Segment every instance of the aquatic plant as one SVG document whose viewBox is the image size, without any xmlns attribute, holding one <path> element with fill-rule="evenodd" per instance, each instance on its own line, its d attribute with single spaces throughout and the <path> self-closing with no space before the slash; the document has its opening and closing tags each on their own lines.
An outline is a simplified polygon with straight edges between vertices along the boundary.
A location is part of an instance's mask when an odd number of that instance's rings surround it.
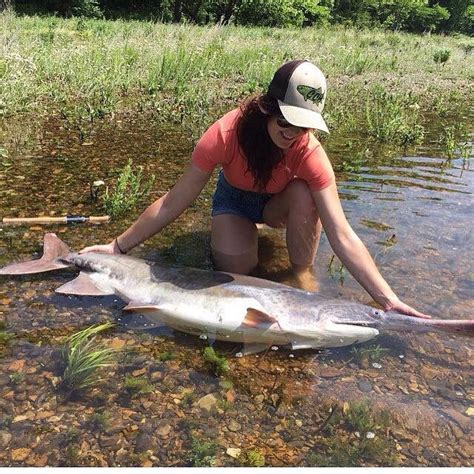
<svg viewBox="0 0 474 474">
<path fill-rule="evenodd" d="M 263 467 L 265 464 L 265 456 L 258 450 L 254 449 L 242 452 L 238 459 L 240 463 L 244 466 L 249 467 Z"/>
<path fill-rule="evenodd" d="M 14 335 L 5 331 L 1 330 L 1 327 L 0 329 L 0 357 L 4 356 L 7 352 L 10 343 L 15 337 Z"/>
<path fill-rule="evenodd" d="M 383 348 L 378 344 L 376 345 L 371 345 L 367 347 L 354 347 L 350 350 L 355 359 L 362 363 L 363 361 L 377 362 L 381 360 L 383 356 L 389 349 Z"/>
<path fill-rule="evenodd" d="M 334 268 L 335 256 L 333 254 L 327 266 L 327 270 L 332 280 L 333 279 L 338 279 L 341 286 L 343 285 L 345 278 L 347 272 L 342 262 L 340 262 L 340 265 L 336 268 Z"/>
<path fill-rule="evenodd" d="M 347 467 L 356 466 L 379 465 L 382 459 L 384 467 L 396 464 L 396 456 L 395 443 L 385 435 L 385 431 L 389 424 L 389 419 L 386 412 L 375 413 L 365 400 L 351 404 L 345 402 L 343 409 L 336 412 L 327 428 L 328 436 L 323 438 L 314 447 L 313 451 L 308 455 L 307 462 L 309 466 Z"/>
<path fill-rule="evenodd" d="M 367 126 L 367 130 L 371 137 L 382 143 L 391 143 L 403 146 L 417 144 L 422 141 L 424 134 L 424 129 L 420 122 L 419 110 L 420 106 L 414 97 L 409 94 L 401 95 L 390 93 L 382 86 L 376 85 L 367 96 L 365 111 Z"/>
<path fill-rule="evenodd" d="M 176 359 L 177 355 L 174 353 L 169 351 L 165 351 L 163 352 L 158 354 L 156 358 L 158 361 L 163 362 Z"/>
<path fill-rule="evenodd" d="M 150 393 L 154 390 L 154 386 L 151 384 L 147 378 L 142 376 L 140 377 L 126 376 L 124 380 L 124 387 L 130 395 L 134 395 Z"/>
<path fill-rule="evenodd" d="M 470 143 L 467 131 L 462 124 L 458 123 L 452 125 L 444 124 L 440 135 L 439 142 L 448 161 L 452 160 L 455 156 L 457 151 L 461 159 L 466 160 L 468 159 L 472 151 L 472 146 Z"/>
<path fill-rule="evenodd" d="M 216 403 L 217 408 L 221 409 L 222 411 L 226 412 L 230 410 L 234 407 L 234 403 L 233 402 L 226 399 L 227 398 L 221 398 L 223 399 L 218 399 Z"/>
<path fill-rule="evenodd" d="M 194 467 L 212 467 L 215 463 L 215 458 L 217 451 L 217 446 L 214 442 L 201 440 L 193 435 L 192 440 L 190 460 Z"/>
<path fill-rule="evenodd" d="M 25 377 L 25 374 L 21 372 L 12 372 L 14 373 L 10 374 L 10 380 L 11 384 L 16 385 L 24 381 Z"/>
<path fill-rule="evenodd" d="M 228 372 L 229 368 L 228 362 L 225 358 L 218 355 L 212 347 L 208 346 L 204 350 L 203 354 L 204 360 L 209 369 L 218 376 Z"/>
<path fill-rule="evenodd" d="M 96 341 L 96 335 L 113 327 L 113 323 L 105 323 L 97 325 L 91 326 L 74 334 L 67 339 L 62 351 L 62 356 L 65 367 L 62 376 L 62 380 L 58 387 L 70 394 L 91 386 L 96 384 L 102 380 L 99 375 L 99 369 L 113 365 L 116 355 L 116 350 L 104 346 Z"/>
<path fill-rule="evenodd" d="M 89 419 L 89 422 L 92 427 L 99 430 L 103 430 L 107 427 L 109 420 L 109 414 L 104 411 L 93 412 Z"/>
<path fill-rule="evenodd" d="M 143 167 L 139 166 L 134 169 L 132 160 L 129 160 L 126 166 L 121 170 L 114 187 L 113 191 L 109 191 L 109 187 L 107 187 L 103 196 L 103 202 L 106 213 L 113 217 L 117 217 L 135 208 L 140 201 L 148 196 L 154 182 L 155 176 L 151 175 L 146 181 L 144 178 L 143 171 Z"/>
</svg>

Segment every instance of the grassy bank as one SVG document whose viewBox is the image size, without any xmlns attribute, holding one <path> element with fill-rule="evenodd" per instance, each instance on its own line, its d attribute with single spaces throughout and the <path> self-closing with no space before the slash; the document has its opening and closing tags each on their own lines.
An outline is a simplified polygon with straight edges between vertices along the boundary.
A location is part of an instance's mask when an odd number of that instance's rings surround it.
<svg viewBox="0 0 474 474">
<path fill-rule="evenodd" d="M 59 114 L 79 126 L 115 112 L 134 112 L 151 111 L 161 120 L 185 123 L 195 138 L 221 113 L 238 103 L 240 99 L 265 88 L 277 67 L 287 59 L 305 57 L 318 64 L 327 75 L 330 88 L 327 105 L 327 119 L 332 129 L 341 132 L 362 128 L 383 141 L 393 139 L 391 132 L 376 130 L 387 115 L 395 117 L 402 112 L 407 130 L 416 127 L 420 110 L 442 118 L 459 109 L 473 96 L 472 82 L 474 67 L 474 39 L 466 37 L 421 36 L 399 33 L 338 28 L 326 29 L 277 29 L 230 27 L 206 27 L 135 22 L 29 17 L 18 17 L 5 13 L 0 15 L 0 114 L 6 119 L 20 114 L 49 115 Z M 403 136 L 395 140 L 403 142 Z"/>
</svg>

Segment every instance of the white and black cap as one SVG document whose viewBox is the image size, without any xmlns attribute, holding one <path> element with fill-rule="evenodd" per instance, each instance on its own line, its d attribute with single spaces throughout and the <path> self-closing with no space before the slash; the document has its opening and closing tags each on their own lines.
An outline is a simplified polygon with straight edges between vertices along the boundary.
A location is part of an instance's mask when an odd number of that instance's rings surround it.
<svg viewBox="0 0 474 474">
<path fill-rule="evenodd" d="M 329 133 L 328 128 L 321 114 L 323 110 L 327 91 L 326 79 L 320 69 L 310 62 L 306 60 L 294 60 L 286 63 L 277 70 L 268 88 L 268 94 L 277 99 L 280 110 L 284 118 L 291 124 L 296 126 L 320 130 Z"/>
</svg>

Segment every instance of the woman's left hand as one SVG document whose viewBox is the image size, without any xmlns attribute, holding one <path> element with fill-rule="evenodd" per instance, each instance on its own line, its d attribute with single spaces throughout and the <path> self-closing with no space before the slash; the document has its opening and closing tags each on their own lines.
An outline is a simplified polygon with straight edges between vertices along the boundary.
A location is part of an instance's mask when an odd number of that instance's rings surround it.
<svg viewBox="0 0 474 474">
<path fill-rule="evenodd" d="M 420 312 L 416 310 L 410 306 L 404 303 L 400 299 L 396 298 L 385 305 L 384 310 L 386 312 L 395 312 L 403 314 L 410 316 L 422 318 L 427 319 L 431 319 L 431 316 Z"/>
</svg>

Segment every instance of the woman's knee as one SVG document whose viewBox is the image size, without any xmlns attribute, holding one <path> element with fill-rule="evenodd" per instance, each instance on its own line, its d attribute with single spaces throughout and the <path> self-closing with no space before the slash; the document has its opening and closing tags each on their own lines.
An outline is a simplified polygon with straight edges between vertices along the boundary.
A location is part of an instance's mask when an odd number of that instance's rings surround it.
<svg viewBox="0 0 474 474">
<path fill-rule="evenodd" d="M 216 269 L 222 271 L 240 274 L 249 274 L 255 269 L 258 264 L 258 254 L 257 249 L 250 249 L 244 253 L 237 255 L 230 255 L 215 249 L 211 248 L 213 264 Z"/>
<path fill-rule="evenodd" d="M 288 193 L 289 203 L 289 209 L 293 208 L 297 209 L 311 212 L 316 211 L 316 206 L 310 189 L 307 183 L 303 180 L 299 179 L 295 179 L 288 184 L 286 191 Z"/>
</svg>

